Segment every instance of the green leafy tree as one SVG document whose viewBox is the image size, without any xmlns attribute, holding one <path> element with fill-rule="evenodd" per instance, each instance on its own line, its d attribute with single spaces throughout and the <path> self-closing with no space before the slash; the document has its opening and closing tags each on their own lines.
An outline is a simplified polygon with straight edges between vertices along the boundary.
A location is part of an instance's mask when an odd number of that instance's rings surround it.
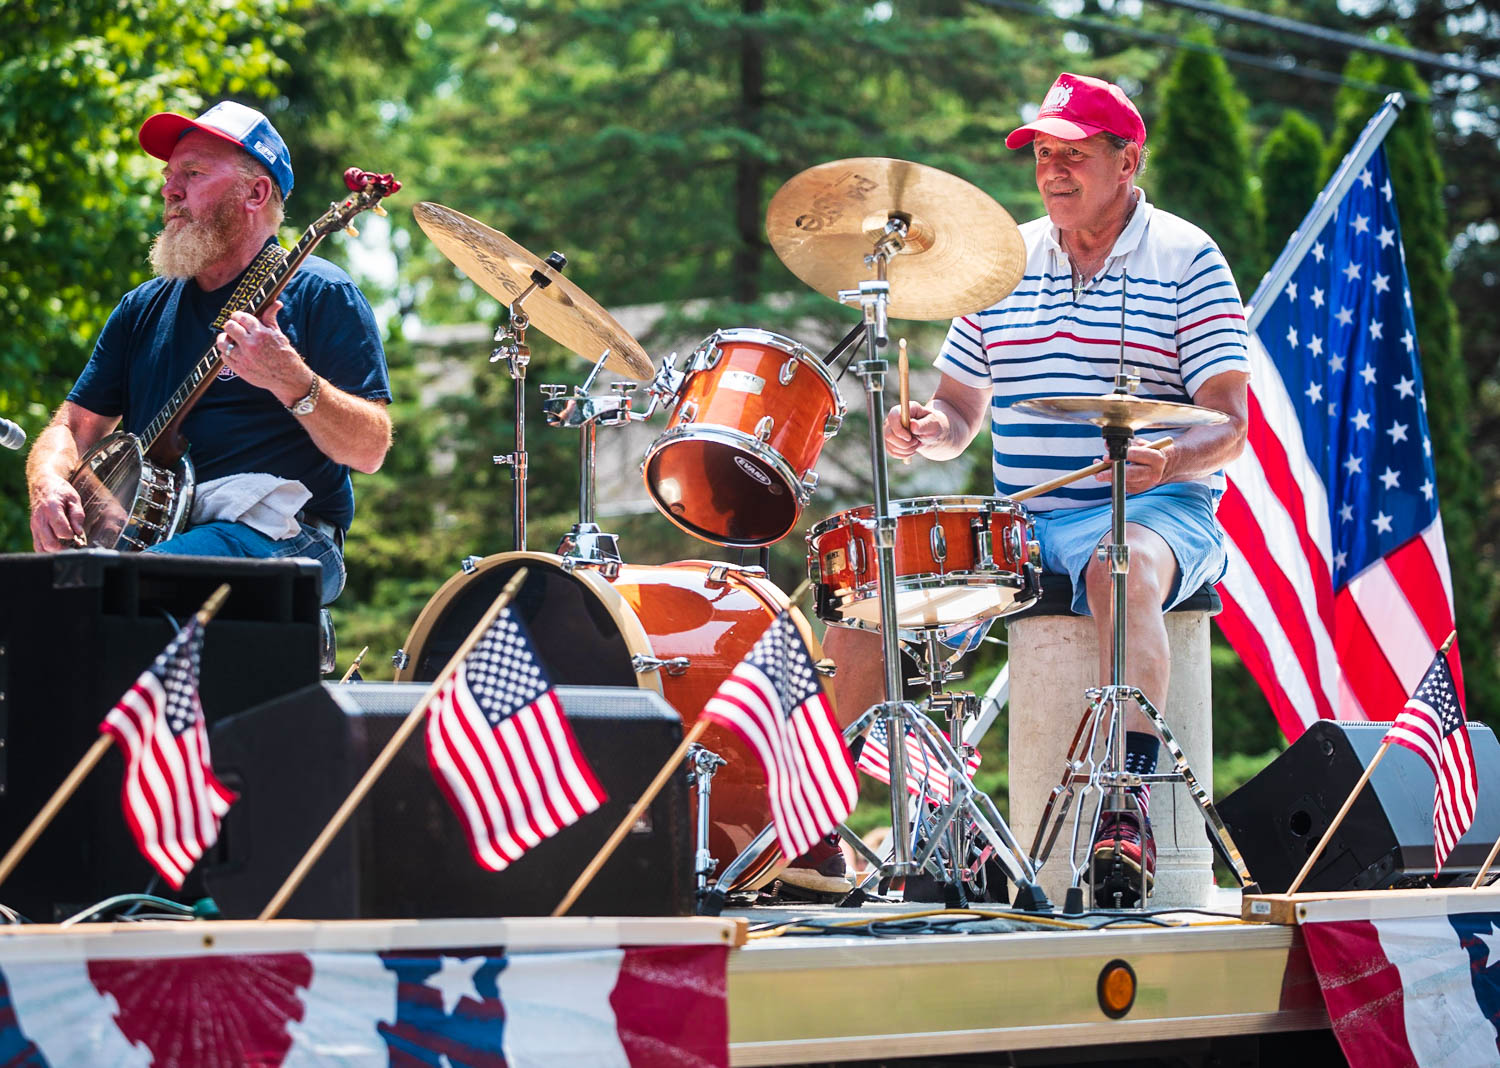
<svg viewBox="0 0 1500 1068">
<path fill-rule="evenodd" d="M 1247 294 L 1263 269 L 1260 199 L 1252 181 L 1243 102 L 1222 59 L 1212 52 L 1184 49 L 1178 52 L 1161 92 L 1160 114 L 1152 140 L 1155 146 L 1147 174 L 1161 206 L 1204 228 L 1221 247 L 1243 292 Z M 1196 31 L 1189 39 L 1200 44 L 1213 43 L 1206 31 Z"/>
<path fill-rule="evenodd" d="M 1289 109 L 1262 145 L 1257 162 L 1265 213 L 1263 262 L 1268 266 L 1275 260 L 1310 208 L 1322 186 L 1326 153 L 1323 138 L 1316 124 L 1300 112 Z"/>
<path fill-rule="evenodd" d="M 1495 669 L 1495 570 L 1492 562 L 1476 553 L 1476 524 L 1482 512 L 1481 476 L 1470 445 L 1470 399 L 1473 393 L 1461 355 L 1459 317 L 1451 296 L 1450 233 L 1443 200 L 1444 172 L 1436 152 L 1427 86 L 1410 64 L 1386 57 L 1356 54 L 1347 69 L 1357 79 L 1399 86 L 1409 101 L 1384 143 L 1399 215 L 1416 324 L 1444 530 L 1452 572 L 1457 623 L 1464 663 L 1469 715 L 1483 718 L 1500 706 L 1500 676 Z M 1328 157 L 1329 171 L 1341 159 L 1382 101 L 1366 92 L 1347 87 L 1338 97 L 1338 123 Z M 1384 38 L 1394 43 L 1405 43 L 1394 31 Z"/>
<path fill-rule="evenodd" d="M 203 9 L 160 0 L 54 2 L 10 0 L 0 11 L 0 179 L 0 317 L 8 324 L 0 343 L 0 413 L 37 432 L 85 364 L 94 339 L 120 295 L 146 277 L 147 244 L 159 221 L 159 163 L 141 152 L 134 135 L 144 117 L 164 108 L 192 111 L 220 96 L 262 100 L 274 92 L 273 78 L 283 67 L 277 56 L 287 39 L 280 17 L 292 0 L 261 0 Z M 0 454 L 0 481 L 15 490 L 0 495 L 0 549 L 29 552 L 28 512 L 21 455 Z"/>
</svg>

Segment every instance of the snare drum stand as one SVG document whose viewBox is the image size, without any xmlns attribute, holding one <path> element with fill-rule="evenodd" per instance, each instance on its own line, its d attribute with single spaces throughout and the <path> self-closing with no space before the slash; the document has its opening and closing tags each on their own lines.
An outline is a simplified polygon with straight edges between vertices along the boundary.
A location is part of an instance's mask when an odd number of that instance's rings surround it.
<svg viewBox="0 0 1500 1068">
<path fill-rule="evenodd" d="M 1046 863 L 1077 794 L 1077 805 L 1073 812 L 1069 863 L 1072 876 L 1064 908 L 1065 915 L 1084 912 L 1083 875 L 1094 868 L 1092 846 L 1105 813 L 1131 813 L 1139 821 L 1139 803 L 1130 791 L 1148 783 L 1184 783 L 1203 812 L 1211 845 L 1245 888 L 1252 885 L 1248 870 L 1210 798 L 1192 770 L 1162 714 L 1137 687 L 1125 685 L 1127 577 L 1130 556 L 1125 534 L 1125 456 L 1135 431 L 1129 426 L 1104 426 L 1103 434 L 1111 467 L 1111 542 L 1098 548 L 1099 558 L 1109 563 L 1112 595 L 1111 668 L 1109 685 L 1085 691 L 1090 701 L 1065 761 L 1062 782 L 1054 788 L 1044 808 L 1033 845 L 1033 859 L 1038 870 Z M 1150 720 L 1173 761 L 1173 771 L 1140 775 L 1125 770 L 1125 705 L 1133 701 Z M 1084 798 L 1092 792 L 1099 798 L 1088 829 L 1089 859 L 1082 864 L 1077 858 L 1083 827 Z M 1119 869 L 1108 878 L 1106 892 L 1114 896 L 1114 906 L 1092 900 L 1093 907 L 1120 907 L 1131 885 Z M 1137 909 L 1147 907 L 1148 891 L 1143 863 L 1136 888 Z M 1116 388 L 1125 391 L 1125 381 L 1121 375 Z M 1089 879 L 1091 898 L 1095 879 Z"/>
<path fill-rule="evenodd" d="M 877 717 L 883 719 L 888 740 L 892 850 L 859 886 L 860 892 L 884 878 L 912 876 L 927 870 L 952 821 L 967 816 L 1016 885 L 1016 907 L 1041 911 L 1050 910 L 1050 904 L 1035 881 L 1035 871 L 990 798 L 975 789 L 951 744 L 915 705 L 903 700 L 895 582 L 895 516 L 891 513 L 883 427 L 884 411 L 883 384 L 888 365 L 879 352 L 888 342 L 889 261 L 905 247 L 909 218 L 893 213 L 864 262 L 877 276 L 837 295 L 842 303 L 859 304 L 864 316 L 866 358 L 855 367 L 865 385 L 870 436 L 870 459 L 874 482 L 874 514 L 883 661 L 886 702 L 867 711 L 857 723 L 864 724 Z M 904 741 L 909 729 L 921 740 L 925 749 L 939 760 L 952 785 L 952 799 L 938 811 L 924 844 L 914 850 L 905 785 L 908 767 Z"/>
<path fill-rule="evenodd" d="M 514 550 L 525 551 L 526 545 L 528 455 L 525 446 L 525 380 L 531 352 L 524 339 L 531 320 L 523 309 L 524 302 L 534 291 L 550 286 L 552 279 L 539 270 L 532 270 L 530 284 L 508 304 L 508 325 L 497 328 L 495 336 L 496 347 L 489 357 L 491 364 L 506 358 L 513 382 L 514 404 L 514 452 L 491 456 L 495 465 L 510 467 L 514 485 Z M 547 257 L 546 264 L 557 272 L 563 271 L 567 261 L 562 253 L 554 251 Z"/>
</svg>

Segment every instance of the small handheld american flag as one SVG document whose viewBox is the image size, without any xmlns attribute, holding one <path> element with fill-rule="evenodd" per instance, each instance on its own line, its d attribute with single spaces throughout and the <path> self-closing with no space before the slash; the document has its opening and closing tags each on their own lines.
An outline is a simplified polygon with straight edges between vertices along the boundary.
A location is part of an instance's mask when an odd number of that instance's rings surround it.
<svg viewBox="0 0 1500 1068">
<path fill-rule="evenodd" d="M 702 716 L 735 731 L 757 753 L 765 773 L 772 814 L 780 847 L 789 860 L 800 856 L 847 817 L 857 797 L 857 781 L 852 762 L 805 645 L 788 611 L 781 611 L 749 653 L 706 703 Z"/>
<path fill-rule="evenodd" d="M 607 798 L 578 745 L 546 671 L 535 656 L 523 623 L 506 607 L 428 704 L 426 741 L 430 768 L 465 828 L 475 860 L 487 870 L 501 871 L 533 846 L 598 808 Z"/>
<path fill-rule="evenodd" d="M 1384 736 L 1384 742 L 1397 744 L 1418 754 L 1427 763 L 1435 778 L 1433 827 L 1436 869 L 1440 871 L 1449 854 L 1472 824 L 1477 804 L 1477 780 L 1474 759 L 1465 718 L 1443 647 L 1403 709 Z"/>
<path fill-rule="evenodd" d="M 923 796 L 944 804 L 952 798 L 952 784 L 944 765 L 925 747 L 915 733 L 906 733 L 905 738 L 906 766 L 906 785 L 908 793 Z M 887 785 L 890 781 L 890 758 L 885 720 L 877 718 L 867 736 L 856 765 L 858 770 Z M 976 749 L 967 757 L 965 772 L 971 779 L 982 759 Z"/>
<path fill-rule="evenodd" d="M 99 729 L 116 740 L 126 761 L 121 795 L 124 815 L 142 854 L 171 886 L 180 889 L 189 870 L 217 840 L 220 822 L 236 796 L 219 782 L 213 772 L 198 687 L 204 624 L 197 616 L 182 629 L 104 719 Z"/>
</svg>

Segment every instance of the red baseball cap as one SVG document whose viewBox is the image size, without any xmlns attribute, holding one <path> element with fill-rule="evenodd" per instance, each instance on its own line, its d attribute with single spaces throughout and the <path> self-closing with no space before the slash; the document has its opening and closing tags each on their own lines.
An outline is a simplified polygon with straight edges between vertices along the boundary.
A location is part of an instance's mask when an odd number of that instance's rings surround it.
<svg viewBox="0 0 1500 1068">
<path fill-rule="evenodd" d="M 1146 138 L 1145 126 L 1139 111 L 1118 86 L 1100 79 L 1065 72 L 1059 75 L 1042 102 L 1037 119 L 1016 129 L 1006 137 L 1006 148 L 1016 149 L 1029 144 L 1039 132 L 1067 140 L 1081 140 L 1101 132 L 1109 133 L 1143 146 Z"/>
</svg>

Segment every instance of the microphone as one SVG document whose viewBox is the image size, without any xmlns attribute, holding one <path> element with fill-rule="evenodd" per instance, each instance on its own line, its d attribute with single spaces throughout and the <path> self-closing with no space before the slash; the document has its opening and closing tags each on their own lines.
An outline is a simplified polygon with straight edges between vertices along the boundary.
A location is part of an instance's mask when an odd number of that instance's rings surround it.
<svg viewBox="0 0 1500 1068">
<path fill-rule="evenodd" d="M 27 439 L 26 433 L 22 427 L 11 421 L 0 417 L 0 447 L 12 450 L 20 450 L 24 445 Z"/>
</svg>

